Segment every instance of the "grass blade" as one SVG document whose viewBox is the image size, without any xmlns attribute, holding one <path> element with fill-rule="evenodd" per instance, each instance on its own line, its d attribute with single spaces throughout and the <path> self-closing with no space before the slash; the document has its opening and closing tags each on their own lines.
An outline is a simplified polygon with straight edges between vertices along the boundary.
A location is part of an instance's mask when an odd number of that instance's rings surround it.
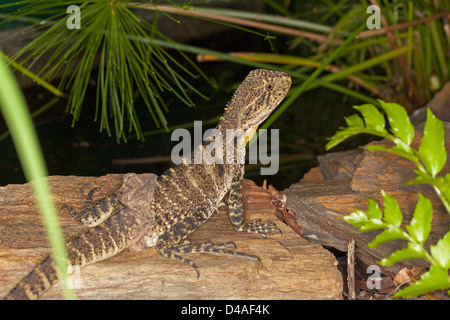
<svg viewBox="0 0 450 320">
<path fill-rule="evenodd" d="M 74 299 L 73 292 L 67 288 L 67 255 L 64 238 L 61 230 L 53 203 L 51 199 L 51 193 L 46 179 L 47 171 L 37 135 L 35 130 L 23 96 L 12 74 L 6 66 L 2 58 L 0 58 L 0 77 L 2 80 L 0 87 L 0 108 L 9 128 L 27 180 L 30 181 L 40 209 L 42 217 L 54 255 L 56 265 L 60 272 L 62 280 L 63 294 L 66 299 Z"/>
</svg>

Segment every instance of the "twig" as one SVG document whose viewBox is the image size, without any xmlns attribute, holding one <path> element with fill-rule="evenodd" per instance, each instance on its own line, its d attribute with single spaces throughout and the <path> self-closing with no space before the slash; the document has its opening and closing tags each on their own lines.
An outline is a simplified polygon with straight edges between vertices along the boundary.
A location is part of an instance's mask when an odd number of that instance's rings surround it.
<svg viewBox="0 0 450 320">
<path fill-rule="evenodd" d="M 111 164 L 114 165 L 127 165 L 148 164 L 153 163 L 170 162 L 172 157 L 168 156 L 160 156 L 158 157 L 152 157 L 134 158 L 114 159 L 112 160 Z"/>
<path fill-rule="evenodd" d="M 293 65 L 306 66 L 310 66 L 316 68 L 321 67 L 321 62 L 308 60 L 304 59 L 289 59 L 290 57 L 273 54 L 265 54 L 246 52 L 229 52 L 228 55 L 250 61 L 266 62 L 271 63 L 277 63 Z M 377 87 L 370 86 L 360 78 L 352 74 L 347 74 L 345 77 L 350 80 L 369 91 L 374 95 L 379 97 L 384 100 L 388 100 L 390 98 Z M 207 54 L 197 54 L 197 62 L 223 61 L 224 59 L 213 55 Z M 330 72 L 335 73 L 341 72 L 344 68 L 330 64 L 325 67 L 325 70 Z"/>
<path fill-rule="evenodd" d="M 359 39 L 385 34 L 389 32 L 396 31 L 409 28 L 409 27 L 425 23 L 429 21 L 436 20 L 442 18 L 446 16 L 450 16 L 450 12 L 442 12 L 431 16 L 422 18 L 417 20 L 407 22 L 395 25 L 389 26 L 384 27 L 386 28 L 379 29 L 369 30 L 361 32 L 356 38 Z"/>
<path fill-rule="evenodd" d="M 353 238 L 348 242 L 347 263 L 347 278 L 348 294 L 350 299 L 355 300 L 356 300 L 355 283 L 354 271 L 355 253 L 355 239 Z"/>
<path fill-rule="evenodd" d="M 409 284 L 410 282 L 410 280 L 406 280 L 408 281 L 405 281 L 397 285 L 396 286 L 392 291 L 387 294 L 384 298 L 386 300 L 388 299 L 400 290 L 402 286 L 406 285 L 404 284 Z"/>
<path fill-rule="evenodd" d="M 284 34 L 307 38 L 320 43 L 327 41 L 327 36 L 311 32 L 294 29 L 261 22 L 226 16 L 210 13 L 198 11 L 192 9 L 188 10 L 171 6 L 161 5 L 155 5 L 137 2 L 129 2 L 127 5 L 140 7 L 151 10 L 177 14 L 202 18 L 213 20 L 221 21 L 233 24 L 245 26 L 262 29 Z M 333 40 L 332 43 L 336 45 L 342 44 L 343 40 Z"/>
<path fill-rule="evenodd" d="M 398 56 L 397 59 L 400 65 L 404 72 L 405 76 L 406 84 L 412 92 L 415 102 L 419 105 L 423 104 L 419 95 L 418 94 L 417 89 L 415 85 L 410 76 L 409 70 L 408 70 L 404 60 L 402 56 Z M 391 29 L 389 29 L 388 22 L 385 16 L 381 14 L 381 20 L 383 24 L 387 30 L 387 37 L 391 45 L 393 50 L 397 50 L 398 48 L 396 41 Z M 406 106 L 411 113 L 412 111 L 412 106 L 408 104 Z M 379 5 L 376 0 L 371 0 L 370 2 L 375 5 Z"/>
</svg>

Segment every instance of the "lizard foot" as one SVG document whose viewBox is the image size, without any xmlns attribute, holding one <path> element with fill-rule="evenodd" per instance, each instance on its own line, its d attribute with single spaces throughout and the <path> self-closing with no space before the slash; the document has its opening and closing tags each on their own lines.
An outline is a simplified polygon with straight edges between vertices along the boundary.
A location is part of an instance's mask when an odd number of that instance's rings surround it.
<svg viewBox="0 0 450 320">
<path fill-rule="evenodd" d="M 247 224 L 243 224 L 237 228 L 237 231 L 244 232 L 252 233 L 260 235 L 264 238 L 266 238 L 266 233 L 276 232 L 281 234 L 281 230 L 277 228 L 275 223 L 272 222 L 262 223 L 260 219 L 259 219 Z"/>
<path fill-rule="evenodd" d="M 64 205 L 61 210 L 67 209 L 77 222 L 87 227 L 96 227 L 107 219 L 116 212 L 119 202 L 118 198 L 115 194 L 108 198 L 104 198 L 93 200 L 92 199 L 94 192 L 100 189 L 100 187 L 95 187 L 90 190 L 87 196 L 84 208 L 82 212 L 78 213 L 74 211 L 72 207 L 68 205 Z"/>
<path fill-rule="evenodd" d="M 201 276 L 197 265 L 191 260 L 183 257 L 179 254 L 189 254 L 202 253 L 221 256 L 235 257 L 240 258 L 244 258 L 258 261 L 259 264 L 261 264 L 259 257 L 249 254 L 241 252 L 235 251 L 236 246 L 233 242 L 229 242 L 218 244 L 214 244 L 210 242 L 207 242 L 196 245 L 174 245 L 163 247 L 158 248 L 159 253 L 165 257 L 177 259 L 178 261 L 189 264 L 194 268 L 197 273 L 197 279 Z M 230 247 L 235 250 L 225 250 Z"/>
</svg>

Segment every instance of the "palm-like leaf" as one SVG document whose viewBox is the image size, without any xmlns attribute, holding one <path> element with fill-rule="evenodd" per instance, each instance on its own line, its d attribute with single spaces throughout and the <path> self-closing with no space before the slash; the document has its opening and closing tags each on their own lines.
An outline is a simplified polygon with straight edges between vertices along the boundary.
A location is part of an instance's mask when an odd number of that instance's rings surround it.
<svg viewBox="0 0 450 320">
<path fill-rule="evenodd" d="M 100 129 L 106 129 L 111 136 L 110 118 L 113 119 L 114 130 L 118 139 L 125 139 L 125 129 L 128 124 L 129 131 L 135 131 L 138 137 L 142 137 L 139 121 L 134 106 L 135 90 L 140 94 L 157 126 L 162 126 L 167 129 L 167 123 L 163 111 L 166 107 L 160 96 L 162 91 L 170 91 L 186 104 L 192 107 L 193 103 L 184 88 L 192 86 L 172 67 L 185 72 L 190 78 L 195 76 L 152 40 L 155 35 L 168 41 L 153 25 L 139 18 L 127 8 L 124 1 L 91 0 L 87 1 L 24 1 L 20 4 L 28 4 L 17 14 L 29 16 L 38 13 L 49 13 L 48 26 L 41 27 L 42 33 L 14 55 L 15 59 L 22 57 L 22 63 L 28 62 L 32 64 L 46 52 L 51 51 L 50 57 L 38 76 L 50 82 L 59 72 L 64 73 L 58 88 L 69 91 L 68 109 L 73 115 L 73 122 L 78 121 L 86 92 L 97 58 L 98 60 L 96 118 L 100 117 Z M 81 29 L 67 29 L 66 22 L 68 16 L 65 10 L 68 5 L 79 5 L 81 14 Z M 134 41 L 144 38 L 149 41 Z M 197 73 L 202 74 L 197 67 Z"/>
</svg>

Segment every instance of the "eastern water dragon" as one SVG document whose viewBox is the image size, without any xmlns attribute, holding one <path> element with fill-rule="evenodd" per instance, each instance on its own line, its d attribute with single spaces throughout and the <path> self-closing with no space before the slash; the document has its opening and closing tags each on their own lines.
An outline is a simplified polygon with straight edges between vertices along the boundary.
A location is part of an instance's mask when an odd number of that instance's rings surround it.
<svg viewBox="0 0 450 320">
<path fill-rule="evenodd" d="M 215 244 L 208 242 L 196 245 L 186 244 L 185 239 L 215 212 L 229 191 L 228 206 L 230 220 L 236 231 L 255 233 L 263 236 L 267 233 L 279 231 L 273 223 L 263 223 L 259 221 L 245 223 L 242 202 L 242 190 L 244 171 L 244 164 L 237 161 L 239 156 L 245 155 L 245 148 L 241 148 L 256 131 L 258 127 L 271 113 L 285 97 L 291 85 L 291 77 L 283 72 L 258 69 L 250 72 L 235 92 L 216 128 L 223 137 L 221 155 L 223 161 L 195 163 L 194 158 L 214 142 L 214 136 L 201 145 L 192 153 L 191 158 L 173 167 L 157 178 L 150 174 L 138 179 L 136 175 L 128 176 L 121 189 L 109 198 L 92 201 L 93 194 L 97 188 L 92 189 L 88 194 L 85 208 L 80 215 L 69 207 L 65 206 L 78 222 L 93 229 L 66 243 L 69 259 L 69 265 L 84 266 L 110 257 L 138 242 L 145 242 L 145 246 L 154 246 L 163 257 L 173 258 L 192 266 L 199 276 L 199 270 L 193 261 L 184 257 L 185 254 L 204 253 L 253 259 L 259 261 L 257 256 L 236 251 L 233 243 Z M 52 256 L 50 255 L 27 275 L 8 295 L 5 299 L 37 299 L 58 280 L 58 273 Z M 233 136 L 234 154 L 233 160 L 230 164 L 225 151 L 227 138 L 231 128 L 234 133 L 239 129 L 241 133 Z M 134 207 L 133 200 L 139 199 L 139 204 Z M 120 198 L 124 193 L 128 199 Z"/>
</svg>

